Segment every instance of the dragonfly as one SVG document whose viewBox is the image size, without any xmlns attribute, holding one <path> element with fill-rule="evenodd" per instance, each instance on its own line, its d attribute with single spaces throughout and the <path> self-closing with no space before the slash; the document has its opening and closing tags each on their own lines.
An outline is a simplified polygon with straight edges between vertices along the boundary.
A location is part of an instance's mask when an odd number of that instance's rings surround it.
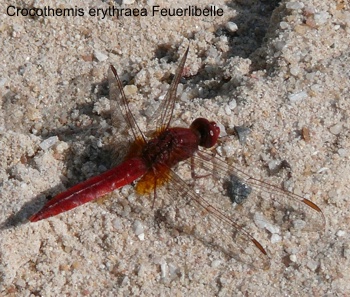
<svg viewBox="0 0 350 297">
<path fill-rule="evenodd" d="M 320 207 L 310 200 L 281 188 L 255 178 L 245 172 L 234 164 L 230 164 L 216 156 L 212 149 L 216 146 L 219 140 L 220 129 L 216 123 L 204 118 L 196 118 L 188 128 L 171 126 L 177 97 L 177 90 L 189 51 L 189 46 L 181 59 L 166 95 L 152 119 L 156 124 L 155 130 L 150 134 L 142 132 L 131 110 L 116 69 L 111 65 L 108 73 L 111 105 L 117 106 L 121 115 L 131 132 L 133 141 L 124 159 L 120 164 L 105 172 L 80 183 L 55 196 L 44 205 L 41 210 L 29 218 L 32 223 L 52 217 L 97 199 L 113 191 L 136 181 L 135 191 L 139 194 L 157 196 L 161 188 L 173 199 L 171 203 L 176 205 L 176 211 L 169 210 L 165 215 L 170 225 L 185 231 L 238 260 L 262 268 L 268 267 L 270 260 L 267 250 L 253 235 L 249 228 L 254 212 L 265 209 L 264 215 L 283 228 L 291 228 L 295 222 L 301 222 L 305 230 L 318 231 L 325 227 L 325 217 Z M 191 182 L 186 181 L 175 171 L 181 167 L 190 172 Z M 247 202 L 249 211 L 242 215 L 241 210 Z M 235 200 L 237 207 L 232 211 L 227 211 L 233 208 L 231 200 Z M 248 198 L 253 195 L 255 199 L 249 205 Z M 197 189 L 193 189 L 195 181 Z"/>
</svg>

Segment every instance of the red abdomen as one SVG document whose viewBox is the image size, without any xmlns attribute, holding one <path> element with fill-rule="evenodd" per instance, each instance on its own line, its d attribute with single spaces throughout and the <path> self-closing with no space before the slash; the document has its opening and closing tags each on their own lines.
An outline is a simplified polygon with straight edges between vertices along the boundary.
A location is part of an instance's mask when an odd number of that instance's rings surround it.
<svg viewBox="0 0 350 297">
<path fill-rule="evenodd" d="M 64 212 L 100 197 L 135 180 L 143 175 L 147 172 L 147 168 L 144 162 L 139 158 L 134 158 L 128 160 L 117 166 L 107 171 L 100 175 L 91 178 L 68 189 L 68 190 L 57 195 L 52 199 L 48 201 L 40 211 L 29 218 L 30 222 L 35 222 L 58 214 Z"/>
</svg>

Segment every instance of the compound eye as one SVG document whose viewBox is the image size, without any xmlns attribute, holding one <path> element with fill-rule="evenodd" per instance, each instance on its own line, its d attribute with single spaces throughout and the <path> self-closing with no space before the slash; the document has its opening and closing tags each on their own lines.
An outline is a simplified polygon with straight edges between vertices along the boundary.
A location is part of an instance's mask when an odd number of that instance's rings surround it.
<svg viewBox="0 0 350 297">
<path fill-rule="evenodd" d="M 217 142 L 218 137 L 220 133 L 220 129 L 219 128 L 216 124 L 215 122 L 210 122 L 206 119 L 202 118 L 197 118 L 197 119 L 193 121 L 190 127 L 190 129 L 196 131 L 199 136 L 199 145 L 206 148 L 209 148 L 215 145 Z"/>
</svg>

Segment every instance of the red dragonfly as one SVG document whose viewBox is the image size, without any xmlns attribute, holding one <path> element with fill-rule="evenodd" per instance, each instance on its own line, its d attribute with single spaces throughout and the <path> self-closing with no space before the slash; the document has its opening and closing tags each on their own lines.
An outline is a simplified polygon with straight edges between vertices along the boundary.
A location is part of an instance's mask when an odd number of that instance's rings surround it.
<svg viewBox="0 0 350 297">
<path fill-rule="evenodd" d="M 289 228 L 298 221 L 307 229 L 318 231 L 325 226 L 325 218 L 320 208 L 310 200 L 254 178 L 234 166 L 230 165 L 216 157 L 208 150 L 217 144 L 220 130 L 216 123 L 203 118 L 198 118 L 193 121 L 189 128 L 171 127 L 171 122 L 175 105 L 177 89 L 189 50 L 188 47 L 176 71 L 175 76 L 167 93 L 159 108 L 155 119 L 156 129 L 149 140 L 141 130 L 131 111 L 124 93 L 122 83 L 114 67 L 110 66 L 109 78 L 110 84 L 110 102 L 118 105 L 125 121 L 131 130 L 134 140 L 123 162 L 102 174 L 91 178 L 72 187 L 49 200 L 39 212 L 30 217 L 30 221 L 34 222 L 54 216 L 96 199 L 137 180 L 136 191 L 141 194 L 152 194 L 156 197 L 156 190 L 167 184 L 167 191 L 175 201 L 178 210 L 176 215 L 167 215 L 173 226 L 187 226 L 186 220 L 193 226 L 190 232 L 196 237 L 220 249 L 231 256 L 242 261 L 265 268 L 269 262 L 267 251 L 251 234 L 248 230 L 253 213 L 265 208 L 267 213 L 271 213 L 270 218 L 281 227 Z M 228 210 L 233 205 L 226 202 L 230 199 L 213 199 L 225 195 L 237 201 L 244 200 L 253 192 L 255 197 L 259 197 L 258 204 L 250 206 L 248 214 L 239 216 L 240 211 L 230 214 Z M 171 169 L 180 164 L 190 169 L 191 175 L 201 175 L 196 179 L 202 192 L 195 192 L 192 187 Z M 217 191 L 208 199 L 205 194 L 216 186 Z"/>
</svg>

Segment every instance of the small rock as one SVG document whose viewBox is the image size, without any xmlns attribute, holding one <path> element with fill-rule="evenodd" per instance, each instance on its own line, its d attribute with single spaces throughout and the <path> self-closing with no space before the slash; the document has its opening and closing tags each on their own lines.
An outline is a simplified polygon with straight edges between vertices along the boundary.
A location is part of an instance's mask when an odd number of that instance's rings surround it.
<svg viewBox="0 0 350 297">
<path fill-rule="evenodd" d="M 133 228 L 136 236 L 138 236 L 143 233 L 145 232 L 144 228 L 141 222 L 139 221 L 135 221 Z"/>
<path fill-rule="evenodd" d="M 293 221 L 293 227 L 297 230 L 302 230 L 304 227 L 305 229 L 306 223 L 304 220 L 296 219 L 298 220 Z"/>
<path fill-rule="evenodd" d="M 164 261 L 163 260 L 160 264 L 161 272 L 161 276 L 162 278 L 166 278 L 168 274 L 168 266 L 166 262 Z"/>
<path fill-rule="evenodd" d="M 274 45 L 274 46 L 277 51 L 281 51 L 285 46 L 287 44 L 283 41 L 276 41 Z"/>
<path fill-rule="evenodd" d="M 346 149 L 342 148 L 341 147 L 338 151 L 338 153 L 340 157 L 344 157 L 348 156 L 348 153 Z"/>
<path fill-rule="evenodd" d="M 330 132 L 335 135 L 337 135 L 341 133 L 342 129 L 342 124 L 340 123 L 335 124 L 334 126 L 330 127 Z"/>
<path fill-rule="evenodd" d="M 315 261 L 313 260 L 309 260 L 311 261 L 308 261 L 307 266 L 311 271 L 315 271 L 317 269 L 318 265 L 319 264 Z"/>
<path fill-rule="evenodd" d="M 269 161 L 268 163 L 268 167 L 270 175 L 275 175 L 279 172 L 281 168 L 280 163 L 279 161 L 274 159 L 274 160 Z"/>
<path fill-rule="evenodd" d="M 309 142 L 310 140 L 310 130 L 305 126 L 304 126 L 301 131 L 302 138 L 303 138 L 305 142 Z"/>
<path fill-rule="evenodd" d="M 214 260 L 213 262 L 212 260 L 211 266 L 212 268 L 216 268 L 220 266 L 222 261 L 220 260 Z"/>
<path fill-rule="evenodd" d="M 232 22 L 228 22 L 227 24 L 226 22 L 226 26 L 227 30 L 231 31 L 229 32 L 234 32 L 238 30 L 238 27 L 236 23 Z"/>
<path fill-rule="evenodd" d="M 219 136 L 222 137 L 227 136 L 227 132 L 225 126 L 219 122 L 217 122 L 217 126 L 219 127 L 220 131 L 220 132 Z"/>
<path fill-rule="evenodd" d="M 288 2 L 286 5 L 286 7 L 287 9 L 296 10 L 304 8 L 304 3 L 300 2 Z"/>
<path fill-rule="evenodd" d="M 249 127 L 241 126 L 234 126 L 235 133 L 238 135 L 238 140 L 239 138 L 240 143 L 244 144 L 246 142 L 247 138 L 250 133 L 250 129 Z"/>
<path fill-rule="evenodd" d="M 173 264 L 174 263 L 169 263 L 168 265 L 169 275 L 171 280 L 173 280 L 177 278 L 180 273 L 180 270 L 177 265 Z"/>
<path fill-rule="evenodd" d="M 61 154 L 66 150 L 70 147 L 69 146 L 66 142 L 62 141 L 58 142 L 54 149 L 56 153 Z"/>
<path fill-rule="evenodd" d="M 290 73 L 294 76 L 298 76 L 298 75 L 300 72 L 300 67 L 297 65 L 292 65 L 294 66 L 290 66 Z"/>
<path fill-rule="evenodd" d="M 319 12 L 314 15 L 314 19 L 315 23 L 317 26 L 325 24 L 330 16 L 328 12 Z"/>
<path fill-rule="evenodd" d="M 94 56 L 97 60 L 101 62 L 107 60 L 108 58 L 108 56 L 107 55 L 102 53 L 102 52 L 95 50 L 94 52 Z"/>
<path fill-rule="evenodd" d="M 346 233 L 346 232 L 342 230 L 338 230 L 336 234 L 338 237 L 343 237 Z"/>
<path fill-rule="evenodd" d="M 224 108 L 226 115 L 231 115 L 231 110 L 227 104 Z"/>
<path fill-rule="evenodd" d="M 281 241 L 281 236 L 277 234 L 272 234 L 271 239 L 271 243 L 273 243 L 273 244 Z"/>
<path fill-rule="evenodd" d="M 122 281 L 120 285 L 121 287 L 125 287 L 129 285 L 130 284 L 130 280 L 128 276 L 125 276 Z"/>
<path fill-rule="evenodd" d="M 235 109 L 237 107 L 237 103 L 235 99 L 232 99 L 229 103 L 228 105 L 231 110 Z"/>
<path fill-rule="evenodd" d="M 282 21 L 281 23 L 280 21 L 280 27 L 282 30 L 290 28 L 289 27 L 289 23 L 287 22 Z"/>
<path fill-rule="evenodd" d="M 277 226 L 272 225 L 270 222 L 268 222 L 266 218 L 260 213 L 255 213 L 254 217 L 254 221 L 256 225 L 260 228 L 265 228 L 273 234 L 276 234 L 280 232 L 280 228 Z"/>
<path fill-rule="evenodd" d="M 324 167 L 320 168 L 317 172 L 317 174 L 320 174 L 328 170 L 330 168 Z"/>
<path fill-rule="evenodd" d="M 305 35 L 309 29 L 309 27 L 303 24 L 301 25 L 296 25 L 294 28 L 295 32 L 301 35 Z"/>
<path fill-rule="evenodd" d="M 291 254 L 293 255 L 289 255 L 291 256 L 289 257 L 291 261 L 295 263 L 297 260 L 297 258 L 295 254 Z"/>
<path fill-rule="evenodd" d="M 6 78 L 0 78 L 0 87 L 2 87 L 6 84 L 7 80 Z"/>
<path fill-rule="evenodd" d="M 137 93 L 138 90 L 136 86 L 134 85 L 126 85 L 123 89 L 126 96 L 127 96 Z"/>
<path fill-rule="evenodd" d="M 59 140 L 57 136 L 53 136 L 51 137 L 50 137 L 43 141 L 39 144 L 40 148 L 45 151 L 46 150 L 47 150 L 51 147 Z"/>
<path fill-rule="evenodd" d="M 122 230 L 123 226 L 121 219 L 117 218 L 115 218 L 112 223 L 112 224 L 115 229 L 119 231 Z"/>
<path fill-rule="evenodd" d="M 350 249 L 348 248 L 344 248 L 343 253 L 345 258 L 350 259 Z"/>
<path fill-rule="evenodd" d="M 301 92 L 290 94 L 288 95 L 288 99 L 292 102 L 298 102 L 302 100 L 307 98 L 308 96 L 306 92 L 307 91 L 301 91 Z"/>
</svg>

